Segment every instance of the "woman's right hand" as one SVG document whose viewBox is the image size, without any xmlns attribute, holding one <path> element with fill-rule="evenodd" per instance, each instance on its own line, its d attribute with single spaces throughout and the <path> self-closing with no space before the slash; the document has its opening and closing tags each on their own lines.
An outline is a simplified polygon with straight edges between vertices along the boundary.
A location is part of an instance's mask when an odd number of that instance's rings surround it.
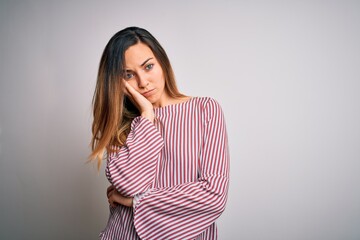
<svg viewBox="0 0 360 240">
<path fill-rule="evenodd" d="M 155 114 L 154 116 L 154 111 L 152 103 L 148 100 L 141 94 L 132 87 L 127 81 L 123 80 L 125 85 L 125 92 L 126 94 L 136 106 L 139 110 L 141 114 L 141 116 L 146 118 L 150 120 L 152 122 L 154 122 Z"/>
</svg>

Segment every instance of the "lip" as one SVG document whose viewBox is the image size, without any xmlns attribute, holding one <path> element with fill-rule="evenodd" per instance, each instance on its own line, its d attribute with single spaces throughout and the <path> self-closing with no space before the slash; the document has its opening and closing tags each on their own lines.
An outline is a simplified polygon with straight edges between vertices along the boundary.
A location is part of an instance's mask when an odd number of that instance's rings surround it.
<svg viewBox="0 0 360 240">
<path fill-rule="evenodd" d="M 148 97 L 153 94 L 153 93 L 155 89 L 152 89 L 143 93 L 141 94 L 145 97 Z"/>
</svg>

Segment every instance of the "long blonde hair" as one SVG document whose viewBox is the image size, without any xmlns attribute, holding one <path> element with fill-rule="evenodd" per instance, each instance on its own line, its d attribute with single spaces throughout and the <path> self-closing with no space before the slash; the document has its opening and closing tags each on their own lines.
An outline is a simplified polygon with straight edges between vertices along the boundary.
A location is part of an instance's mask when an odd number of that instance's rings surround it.
<svg viewBox="0 0 360 240">
<path fill-rule="evenodd" d="M 88 159 L 93 160 L 97 160 L 99 170 L 105 152 L 110 152 L 114 151 L 114 147 L 121 147 L 125 142 L 130 129 L 131 122 L 135 117 L 140 115 L 140 113 L 128 98 L 124 95 L 124 86 L 121 80 L 123 75 L 123 71 L 125 64 L 125 51 L 131 46 L 141 42 L 145 44 L 151 49 L 162 68 L 165 80 L 165 90 L 170 97 L 179 98 L 184 96 L 178 90 L 171 65 L 166 53 L 159 43 L 147 30 L 136 27 L 130 27 L 122 30 L 117 33 L 110 39 L 103 52 L 100 62 L 96 86 L 92 102 L 93 106 L 93 113 L 92 136 L 91 144 L 92 152 Z"/>
</svg>

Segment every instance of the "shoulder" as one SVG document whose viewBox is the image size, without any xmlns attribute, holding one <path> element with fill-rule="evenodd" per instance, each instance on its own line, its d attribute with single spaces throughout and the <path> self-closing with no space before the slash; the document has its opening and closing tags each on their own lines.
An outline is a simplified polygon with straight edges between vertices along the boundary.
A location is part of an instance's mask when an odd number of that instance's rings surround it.
<svg viewBox="0 0 360 240">
<path fill-rule="evenodd" d="M 213 117 L 216 116 L 221 117 L 223 116 L 223 112 L 221 106 L 218 101 L 211 97 L 193 97 L 193 104 L 197 106 L 203 114 L 206 120 L 208 120 Z"/>
<path fill-rule="evenodd" d="M 204 109 L 210 110 L 211 109 L 217 109 L 221 111 L 221 107 L 218 101 L 211 97 L 193 97 L 192 99 L 194 104 L 199 106 L 200 107 Z"/>
<path fill-rule="evenodd" d="M 190 100 L 192 100 L 194 104 L 201 106 L 205 108 L 211 106 L 221 107 L 220 106 L 220 105 L 218 101 L 211 97 L 192 97 L 192 99 Z"/>
</svg>

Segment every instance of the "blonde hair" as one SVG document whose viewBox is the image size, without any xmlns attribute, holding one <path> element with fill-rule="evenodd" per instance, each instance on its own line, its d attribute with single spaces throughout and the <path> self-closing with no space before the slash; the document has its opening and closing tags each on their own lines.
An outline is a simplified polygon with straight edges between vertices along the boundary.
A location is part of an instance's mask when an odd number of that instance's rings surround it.
<svg viewBox="0 0 360 240">
<path fill-rule="evenodd" d="M 146 44 L 151 50 L 162 68 L 165 80 L 165 90 L 170 97 L 179 98 L 185 96 L 178 91 L 172 67 L 165 51 L 160 44 L 147 30 L 136 27 L 130 27 L 122 30 L 117 33 L 110 39 L 103 52 L 100 62 L 96 86 L 92 102 L 93 106 L 93 113 L 92 136 L 91 144 L 92 152 L 89 157 L 90 160 L 97 160 L 98 169 L 100 169 L 102 160 L 103 160 L 105 151 L 109 153 L 114 151 L 114 147 L 121 147 L 125 142 L 130 129 L 131 122 L 135 117 L 140 115 L 140 113 L 128 98 L 124 95 L 124 85 L 121 80 L 125 63 L 125 51 L 131 46 L 140 42 Z"/>
</svg>

